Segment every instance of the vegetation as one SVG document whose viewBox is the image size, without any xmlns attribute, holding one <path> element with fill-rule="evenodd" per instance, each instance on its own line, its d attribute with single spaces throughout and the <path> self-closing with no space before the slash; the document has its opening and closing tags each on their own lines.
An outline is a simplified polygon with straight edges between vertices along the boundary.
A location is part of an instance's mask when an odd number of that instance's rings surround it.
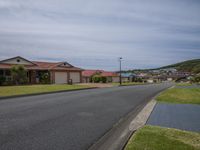
<svg viewBox="0 0 200 150">
<path fill-rule="evenodd" d="M 158 101 L 162 102 L 177 103 L 194 104 L 200 104 L 200 88 L 173 88 L 169 89 L 160 94 L 156 99 Z"/>
<path fill-rule="evenodd" d="M 13 81 L 16 85 L 21 84 L 27 83 L 27 72 L 25 68 L 23 67 L 25 66 L 20 65 L 16 65 L 11 68 L 11 73 Z"/>
<path fill-rule="evenodd" d="M 92 81 L 95 83 L 99 83 L 103 80 L 102 79 L 101 75 L 95 74 L 97 75 L 93 75 L 92 77 Z"/>
<path fill-rule="evenodd" d="M 177 83 L 176 86 L 191 86 L 193 84 L 184 82 L 182 83 Z"/>
<path fill-rule="evenodd" d="M 194 83 L 200 83 L 200 75 L 197 75 L 191 79 L 191 82 Z"/>
<path fill-rule="evenodd" d="M 150 69 L 136 69 L 132 70 L 122 71 L 124 73 L 128 72 L 137 73 L 143 72 L 146 73 L 144 72 L 148 73 L 150 71 L 160 69 L 175 68 L 179 71 L 183 71 L 187 72 L 196 73 L 194 74 L 200 73 L 200 59 L 192 59 L 194 60 L 190 60 L 174 64 L 158 68 Z"/>
<path fill-rule="evenodd" d="M 57 91 L 67 90 L 80 89 L 87 88 L 90 86 L 82 85 L 71 85 L 64 84 L 60 85 L 32 85 L 16 86 L 4 86 L 0 87 L 0 96 L 5 96 L 22 95 L 38 93 L 41 93 Z"/>
<path fill-rule="evenodd" d="M 5 83 L 6 79 L 4 76 L 0 76 L 0 85 L 3 85 Z"/>
<path fill-rule="evenodd" d="M 144 126 L 144 127 L 138 130 L 132 137 L 128 143 L 125 149 L 126 150 L 200 150 L 200 143 L 199 145 L 200 137 L 200 133 L 191 132 L 185 131 L 169 128 L 164 128 L 153 126 Z"/>
<path fill-rule="evenodd" d="M 159 69 L 171 68 L 175 68 L 179 71 L 185 71 L 195 73 L 200 73 L 200 59 L 193 59 L 195 60 L 190 60 L 174 64 L 170 65 L 160 68 Z"/>
<path fill-rule="evenodd" d="M 43 84 L 49 84 L 50 82 L 50 76 L 49 72 L 43 72 L 45 73 L 41 73 L 40 76 L 40 83 Z"/>
<path fill-rule="evenodd" d="M 107 78 L 100 75 L 100 74 L 96 74 L 92 76 L 92 82 L 97 83 L 101 83 L 99 82 L 106 83 L 107 82 Z"/>
</svg>

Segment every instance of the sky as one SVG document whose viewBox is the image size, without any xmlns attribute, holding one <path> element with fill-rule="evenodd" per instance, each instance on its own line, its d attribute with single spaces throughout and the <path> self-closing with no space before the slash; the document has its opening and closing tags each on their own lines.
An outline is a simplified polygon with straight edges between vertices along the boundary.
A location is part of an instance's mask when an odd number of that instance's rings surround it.
<svg viewBox="0 0 200 150">
<path fill-rule="evenodd" d="M 106 0 L 0 0 L 0 60 L 16 56 L 21 56 L 30 60 L 49 61 L 66 61 L 76 66 L 86 69 L 94 69 L 119 70 L 119 57 L 123 57 L 122 66 L 123 70 L 127 69 L 150 68 L 154 68 L 190 59 L 200 58 L 200 0 Z"/>
</svg>

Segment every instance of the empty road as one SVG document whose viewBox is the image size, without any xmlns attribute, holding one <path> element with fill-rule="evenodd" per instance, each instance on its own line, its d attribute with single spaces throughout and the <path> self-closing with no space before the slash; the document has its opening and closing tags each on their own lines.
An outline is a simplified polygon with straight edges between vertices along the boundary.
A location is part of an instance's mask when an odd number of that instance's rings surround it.
<svg viewBox="0 0 200 150">
<path fill-rule="evenodd" d="M 25 97 L 0 100 L 0 149 L 3 150 L 83 150 L 87 149 L 104 134 L 111 129 L 113 125 L 117 123 L 122 118 L 132 111 L 140 106 L 142 106 L 146 103 L 159 92 L 166 88 L 171 86 L 171 84 L 165 83 L 164 84 L 146 85 L 119 87 L 97 89 L 51 94 Z"/>
</svg>

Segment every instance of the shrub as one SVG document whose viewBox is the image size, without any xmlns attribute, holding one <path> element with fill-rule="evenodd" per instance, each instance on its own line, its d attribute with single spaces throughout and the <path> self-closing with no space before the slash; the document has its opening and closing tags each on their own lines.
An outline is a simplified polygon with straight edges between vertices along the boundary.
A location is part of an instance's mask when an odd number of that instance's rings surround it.
<svg viewBox="0 0 200 150">
<path fill-rule="evenodd" d="M 4 76 L 0 76 L 0 85 L 3 85 L 5 83 L 6 79 Z"/>
<path fill-rule="evenodd" d="M 43 84 L 49 84 L 50 82 L 50 76 L 48 72 L 44 72 L 46 73 L 41 73 L 40 78 L 40 82 Z"/>
<path fill-rule="evenodd" d="M 98 83 L 102 81 L 102 77 L 99 75 L 94 75 L 92 76 L 92 80 L 94 83 Z"/>
<path fill-rule="evenodd" d="M 13 81 L 16 85 L 20 84 L 24 84 L 27 83 L 28 79 L 27 78 L 27 71 L 24 67 L 23 65 L 16 65 L 12 67 L 10 71 L 11 71 L 11 73 Z"/>
<path fill-rule="evenodd" d="M 101 81 L 104 83 L 108 82 L 107 81 L 107 78 L 105 77 L 101 77 Z"/>
</svg>

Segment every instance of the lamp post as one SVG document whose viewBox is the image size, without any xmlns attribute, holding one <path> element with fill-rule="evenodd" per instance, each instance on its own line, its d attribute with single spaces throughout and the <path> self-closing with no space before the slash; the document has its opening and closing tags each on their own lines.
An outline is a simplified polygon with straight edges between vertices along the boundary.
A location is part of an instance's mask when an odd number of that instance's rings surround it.
<svg viewBox="0 0 200 150">
<path fill-rule="evenodd" d="M 122 57 L 119 57 L 120 67 L 120 85 L 122 85 L 122 81 L 121 72 L 121 65 Z"/>
</svg>

